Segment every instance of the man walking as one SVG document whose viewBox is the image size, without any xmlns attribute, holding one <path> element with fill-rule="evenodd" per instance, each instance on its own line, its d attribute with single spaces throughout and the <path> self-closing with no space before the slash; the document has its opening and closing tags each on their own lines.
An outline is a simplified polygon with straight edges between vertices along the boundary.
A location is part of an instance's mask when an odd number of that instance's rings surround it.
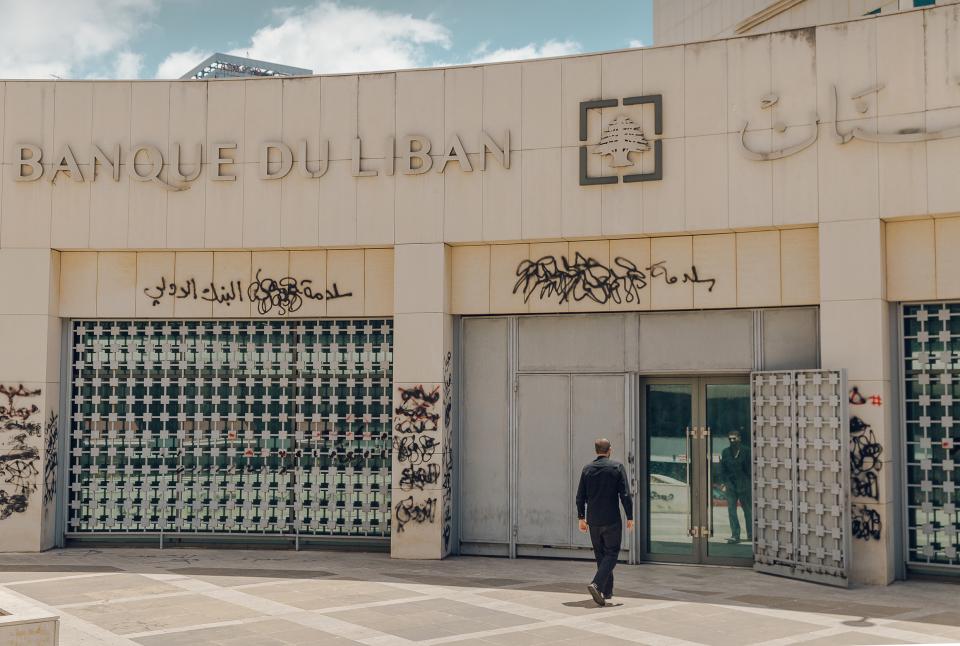
<svg viewBox="0 0 960 646">
<path fill-rule="evenodd" d="M 720 487 L 726 498 L 731 535 L 726 542 L 732 545 L 741 542 L 741 527 L 737 513 L 738 501 L 743 511 L 746 528 L 747 540 L 752 542 L 752 506 L 751 457 L 749 448 L 743 446 L 740 431 L 729 431 L 728 436 L 729 446 L 722 450 L 719 466 Z"/>
<path fill-rule="evenodd" d="M 580 532 L 589 531 L 597 563 L 597 572 L 587 589 L 598 606 L 605 606 L 605 601 L 612 598 L 614 577 L 613 572 L 619 555 L 622 533 L 621 517 L 618 502 L 622 504 L 627 518 L 627 530 L 633 529 L 632 501 L 626 471 L 621 463 L 611 460 L 611 443 L 606 439 L 598 439 L 595 443 L 596 459 L 582 469 L 576 500 Z"/>
</svg>

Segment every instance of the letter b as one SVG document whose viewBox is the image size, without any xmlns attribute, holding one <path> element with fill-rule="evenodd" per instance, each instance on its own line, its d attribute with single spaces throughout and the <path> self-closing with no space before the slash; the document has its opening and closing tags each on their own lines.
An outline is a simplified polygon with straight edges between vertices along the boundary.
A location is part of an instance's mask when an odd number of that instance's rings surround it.
<svg viewBox="0 0 960 646">
<path fill-rule="evenodd" d="M 429 154 L 431 147 L 431 142 L 427 137 L 419 135 L 412 135 L 403 138 L 401 150 L 402 166 L 402 173 L 410 175 L 422 174 L 429 171 L 432 166 L 432 159 Z M 416 169 L 413 165 L 413 159 L 420 159 L 420 164 Z M 415 143 L 419 144 L 418 149 L 414 151 L 413 144 Z"/>
</svg>

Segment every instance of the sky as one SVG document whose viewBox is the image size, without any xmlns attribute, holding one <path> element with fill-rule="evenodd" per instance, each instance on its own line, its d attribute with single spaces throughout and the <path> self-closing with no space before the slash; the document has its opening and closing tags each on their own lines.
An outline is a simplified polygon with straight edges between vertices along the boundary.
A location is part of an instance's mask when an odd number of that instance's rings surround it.
<svg viewBox="0 0 960 646">
<path fill-rule="evenodd" d="M 0 78 L 44 78 L 91 79 L 178 78 L 215 51 L 311 69 L 316 73 L 355 72 L 522 59 L 644 46 L 652 42 L 652 0 L 240 0 L 0 0 Z"/>
</svg>

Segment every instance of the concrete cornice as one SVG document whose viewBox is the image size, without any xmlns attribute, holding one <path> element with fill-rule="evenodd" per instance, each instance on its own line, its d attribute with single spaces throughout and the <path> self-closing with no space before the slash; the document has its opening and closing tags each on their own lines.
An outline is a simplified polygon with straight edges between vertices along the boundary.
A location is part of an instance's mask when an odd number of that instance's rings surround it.
<svg viewBox="0 0 960 646">
<path fill-rule="evenodd" d="M 757 26 L 767 21 L 785 11 L 806 1 L 807 0 L 777 0 L 763 9 L 755 13 L 738 23 L 734 29 L 734 33 L 739 35 L 751 30 Z"/>
</svg>

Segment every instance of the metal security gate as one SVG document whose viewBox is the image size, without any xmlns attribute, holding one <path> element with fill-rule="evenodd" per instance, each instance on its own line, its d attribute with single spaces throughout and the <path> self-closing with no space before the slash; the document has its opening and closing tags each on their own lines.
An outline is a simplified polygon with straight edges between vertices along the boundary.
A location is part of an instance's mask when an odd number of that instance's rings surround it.
<svg viewBox="0 0 960 646">
<path fill-rule="evenodd" d="M 75 321 L 72 328 L 70 452 L 67 537 L 159 535 L 159 539 L 196 536 L 243 537 L 252 540 L 280 537 L 299 543 L 312 537 L 381 538 L 390 536 L 392 331 L 391 320 L 242 320 L 234 321 Z"/>
<path fill-rule="evenodd" d="M 841 371 L 816 370 L 810 371 L 754 372 L 751 376 L 754 509 L 755 570 L 846 587 L 849 579 L 850 532 L 849 483 L 849 433 L 845 374 Z"/>
</svg>

